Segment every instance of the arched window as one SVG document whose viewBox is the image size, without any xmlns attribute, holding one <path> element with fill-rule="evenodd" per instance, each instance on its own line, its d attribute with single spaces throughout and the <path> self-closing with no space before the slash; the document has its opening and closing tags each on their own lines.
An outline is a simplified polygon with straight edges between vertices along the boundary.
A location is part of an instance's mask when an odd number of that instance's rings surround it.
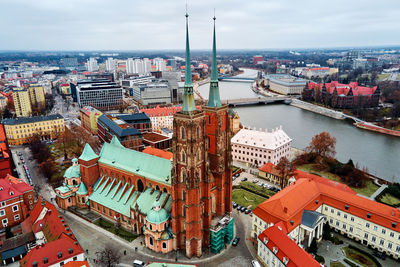
<svg viewBox="0 0 400 267">
<path fill-rule="evenodd" d="M 167 247 L 166 242 L 163 242 L 162 244 L 162 248 L 166 249 L 165 248 Z"/>
<path fill-rule="evenodd" d="M 144 188 L 144 185 L 142 181 L 140 180 L 142 179 L 138 179 L 137 184 L 137 189 L 139 192 L 143 192 Z"/>
<path fill-rule="evenodd" d="M 154 230 L 152 228 L 152 224 L 149 225 L 150 230 Z"/>
<path fill-rule="evenodd" d="M 198 126 L 196 130 L 196 135 L 197 139 L 200 139 L 200 127 Z"/>
<path fill-rule="evenodd" d="M 73 185 L 77 185 L 77 183 L 76 179 L 73 179 L 72 181 Z"/>
<path fill-rule="evenodd" d="M 182 150 L 181 153 L 181 161 L 184 163 L 186 163 L 186 154 L 184 150 Z"/>
<path fill-rule="evenodd" d="M 185 139 L 186 138 L 185 129 L 183 126 L 181 126 L 180 131 L 181 139 Z"/>
<path fill-rule="evenodd" d="M 200 149 L 198 149 L 196 154 L 196 158 L 198 162 L 199 161 L 201 160 Z"/>
<path fill-rule="evenodd" d="M 211 194 L 211 213 L 215 213 L 216 207 L 216 205 L 215 200 L 216 202 L 214 194 Z"/>
<path fill-rule="evenodd" d="M 151 237 L 149 237 L 149 242 L 152 247 L 153 245 L 153 238 Z"/>
<path fill-rule="evenodd" d="M 160 191 L 160 188 L 157 184 L 156 189 L 156 191 Z"/>
<path fill-rule="evenodd" d="M 163 191 L 164 193 L 168 193 L 166 188 L 164 188 Z"/>
<path fill-rule="evenodd" d="M 181 170 L 180 178 L 180 182 L 183 183 L 186 179 L 186 171 L 183 167 Z"/>
</svg>

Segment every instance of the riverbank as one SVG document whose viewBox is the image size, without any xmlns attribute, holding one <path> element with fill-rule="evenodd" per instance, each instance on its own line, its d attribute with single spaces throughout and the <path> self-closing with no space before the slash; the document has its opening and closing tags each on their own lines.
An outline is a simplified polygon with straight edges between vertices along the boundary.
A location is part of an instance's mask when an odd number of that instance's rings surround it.
<svg viewBox="0 0 400 267">
<path fill-rule="evenodd" d="M 392 130 L 377 126 L 369 124 L 358 122 L 360 123 L 354 123 L 355 126 L 359 128 L 367 130 L 372 131 L 389 135 L 396 136 L 400 137 L 400 131 Z"/>
<path fill-rule="evenodd" d="M 315 113 L 329 117 L 340 120 L 344 120 L 345 118 L 344 114 L 341 112 L 333 110 L 323 107 L 315 105 L 314 104 L 303 101 L 296 99 L 292 99 L 291 105 L 295 107 L 310 111 Z"/>
</svg>

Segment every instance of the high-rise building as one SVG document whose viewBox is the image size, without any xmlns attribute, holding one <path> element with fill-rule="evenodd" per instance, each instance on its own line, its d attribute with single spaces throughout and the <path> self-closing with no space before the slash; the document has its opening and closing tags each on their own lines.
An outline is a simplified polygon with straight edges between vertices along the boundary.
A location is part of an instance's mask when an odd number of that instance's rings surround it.
<svg viewBox="0 0 400 267">
<path fill-rule="evenodd" d="M 99 69 L 97 61 L 95 58 L 91 57 L 91 59 L 90 57 L 86 64 L 87 70 L 90 72 L 98 71 Z"/>
<path fill-rule="evenodd" d="M 194 99 L 190 57 L 188 25 L 188 17 L 186 13 L 186 60 L 184 94 L 182 111 L 174 114 L 174 128 L 173 151 L 175 151 L 173 162 L 171 195 L 172 199 L 172 231 L 174 235 L 174 241 L 173 245 L 175 250 L 180 249 L 184 251 L 187 257 L 201 256 L 204 248 L 211 246 L 211 250 L 217 252 L 223 248 L 225 242 L 230 242 L 233 236 L 233 220 L 231 216 L 231 191 L 232 193 L 230 162 L 230 132 L 227 105 L 222 106 L 219 96 L 218 80 L 214 66 L 213 71 L 210 89 L 210 98 L 208 104 L 201 110 L 196 109 Z M 214 23 L 213 67 L 216 63 L 215 24 Z M 219 216 L 220 227 L 212 228 L 212 219 Z"/>
<path fill-rule="evenodd" d="M 30 101 L 33 108 L 36 107 L 40 109 L 44 109 L 45 107 L 45 96 L 43 86 L 42 86 L 38 84 L 30 84 L 28 90 L 30 98 Z"/>
<path fill-rule="evenodd" d="M 80 106 L 81 107 L 89 105 L 100 110 L 104 110 L 117 109 L 120 104 L 121 106 L 123 99 L 123 91 L 122 87 L 114 82 L 95 83 L 86 83 L 78 84 L 76 88 L 77 101 Z"/>
<path fill-rule="evenodd" d="M 159 71 L 165 71 L 166 69 L 166 63 L 164 59 L 162 58 L 154 58 L 153 61 L 153 65 L 157 66 L 156 67 L 156 70 Z"/>
<path fill-rule="evenodd" d="M 29 93 L 27 89 L 19 88 L 15 88 L 12 93 L 13 97 L 14 104 L 16 116 L 19 117 L 27 117 L 31 116 L 32 112 L 32 109 L 29 96 Z"/>
<path fill-rule="evenodd" d="M 115 61 L 112 57 L 110 57 L 105 61 L 106 67 L 106 71 L 109 72 L 114 72 L 116 70 L 116 66 Z"/>
</svg>

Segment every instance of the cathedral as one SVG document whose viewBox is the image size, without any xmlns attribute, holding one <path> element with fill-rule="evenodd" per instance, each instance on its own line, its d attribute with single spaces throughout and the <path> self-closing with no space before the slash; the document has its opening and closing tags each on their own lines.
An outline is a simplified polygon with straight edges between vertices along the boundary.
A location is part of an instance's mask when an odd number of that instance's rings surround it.
<svg viewBox="0 0 400 267">
<path fill-rule="evenodd" d="M 89 209 L 103 218 L 113 222 L 130 231 L 144 236 L 145 246 L 153 251 L 164 253 L 179 251 L 189 258 L 194 256 L 199 257 L 206 251 L 217 253 L 233 240 L 232 195 L 231 147 L 232 127 L 231 116 L 226 105 L 222 105 L 219 93 L 216 53 L 215 16 L 213 35 L 212 66 L 209 99 L 207 104 L 200 109 L 195 107 L 191 68 L 188 25 L 188 16 L 186 13 L 186 63 L 183 107 L 180 112 L 175 113 L 173 123 L 173 160 L 149 153 L 136 151 L 125 147 L 114 136 L 110 143 L 104 143 L 98 156 L 87 143 L 79 159 L 73 159 L 73 165 L 64 173 L 64 184 L 55 190 L 58 206 L 64 209 L 71 207 Z"/>
</svg>

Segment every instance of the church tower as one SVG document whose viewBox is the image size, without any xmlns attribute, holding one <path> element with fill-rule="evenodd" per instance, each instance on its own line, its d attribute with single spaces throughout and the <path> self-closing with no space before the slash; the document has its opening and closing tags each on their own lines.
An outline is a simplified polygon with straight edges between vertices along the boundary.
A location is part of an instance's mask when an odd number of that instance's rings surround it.
<svg viewBox="0 0 400 267">
<path fill-rule="evenodd" d="M 171 196 L 172 196 L 172 216 L 171 225 L 174 236 L 174 250 L 180 249 L 189 259 L 193 256 L 201 257 L 203 245 L 206 245 L 204 238 L 204 229 L 208 229 L 211 221 L 211 217 L 206 208 L 206 203 L 210 202 L 210 183 L 207 170 L 207 156 L 206 137 L 205 133 L 206 129 L 205 118 L 204 112 L 196 109 L 194 99 L 192 78 L 190 56 L 188 24 L 188 14 L 186 14 L 186 56 L 184 94 L 182 111 L 174 114 L 173 131 L 173 142 L 172 144 L 174 156 L 173 161 Z M 209 218 L 204 221 L 204 217 Z"/>
<path fill-rule="evenodd" d="M 216 53 L 216 40 L 215 23 L 216 19 L 214 15 L 213 42 L 211 76 L 208 104 L 202 108 L 204 109 L 206 118 L 206 133 L 209 143 L 208 149 L 209 165 L 209 170 L 214 179 L 211 194 L 211 212 L 212 216 L 222 216 L 226 214 L 230 214 L 232 209 L 232 191 L 231 150 L 231 139 L 232 135 L 230 127 L 230 120 L 228 110 L 228 105 L 222 105 L 219 92 L 218 75 Z"/>
</svg>

